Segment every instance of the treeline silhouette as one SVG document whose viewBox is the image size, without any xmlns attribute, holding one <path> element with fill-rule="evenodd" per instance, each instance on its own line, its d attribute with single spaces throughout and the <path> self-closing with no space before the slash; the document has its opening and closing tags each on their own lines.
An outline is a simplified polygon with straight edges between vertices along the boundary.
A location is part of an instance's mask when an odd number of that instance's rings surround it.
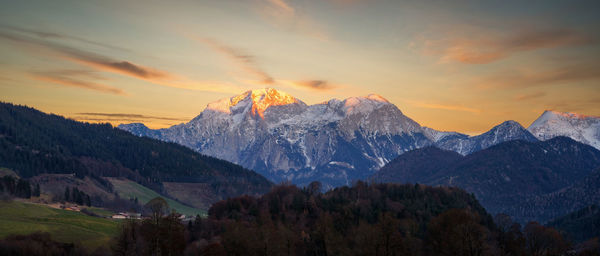
<svg viewBox="0 0 600 256">
<path fill-rule="evenodd" d="M 30 198 L 33 196 L 40 196 L 40 188 L 39 184 L 32 185 L 28 180 L 24 179 L 17 178 L 9 175 L 5 175 L 7 176 L 0 177 L 0 195 L 2 194 L 6 195 L 10 197 Z"/>
<path fill-rule="evenodd" d="M 54 256 L 60 256 L 67 255 L 72 256 L 85 255 L 89 255 L 89 252 L 83 248 L 72 243 L 62 243 L 54 240 L 49 233 L 34 233 L 27 235 L 10 235 L 0 241 L 0 255 L 21 256 L 33 256 L 37 255 Z M 109 251 L 105 250 L 104 252 L 97 255 L 108 255 Z"/>
<path fill-rule="evenodd" d="M 473 196 L 460 189 L 444 187 L 431 187 L 419 185 L 370 184 L 358 181 L 354 186 L 338 188 L 322 194 L 318 183 L 314 183 L 303 189 L 287 185 L 281 185 L 259 198 L 245 196 L 218 202 L 211 207 L 208 218 L 198 219 L 187 224 L 188 239 L 185 255 L 563 255 L 567 253 L 585 255 L 599 255 L 597 246 L 574 251 L 572 245 L 557 231 L 534 222 L 529 223 L 524 227 L 514 222 L 507 216 L 498 216 L 497 220 L 501 225 L 495 224 L 494 220 L 481 206 Z"/>
<path fill-rule="evenodd" d="M 81 205 L 91 206 L 91 199 L 89 195 L 82 191 L 81 191 L 76 187 L 71 188 L 66 186 L 64 194 L 64 200 L 68 202 L 72 202 Z"/>
</svg>

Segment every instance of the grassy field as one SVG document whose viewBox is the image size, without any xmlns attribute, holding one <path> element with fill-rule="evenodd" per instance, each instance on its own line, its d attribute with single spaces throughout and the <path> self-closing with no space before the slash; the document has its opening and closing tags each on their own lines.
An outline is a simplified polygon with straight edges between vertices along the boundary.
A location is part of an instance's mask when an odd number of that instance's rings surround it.
<svg viewBox="0 0 600 256">
<path fill-rule="evenodd" d="M 38 231 L 50 233 L 55 240 L 62 242 L 69 242 L 78 243 L 87 248 L 94 249 L 102 245 L 108 245 L 111 238 L 117 234 L 118 226 L 118 222 L 113 220 L 88 216 L 79 212 L 69 211 L 51 208 L 46 206 L 16 201 L 0 201 L 0 239 L 11 234 L 30 234 Z"/>
<path fill-rule="evenodd" d="M 106 217 L 110 217 L 115 214 L 115 213 L 108 210 L 102 208 L 92 207 L 82 207 L 93 213 L 99 215 L 97 216 Z"/>
<path fill-rule="evenodd" d="M 137 198 L 140 203 L 144 204 L 156 197 L 163 197 L 168 203 L 170 208 L 174 209 L 178 212 L 187 216 L 195 216 L 199 213 L 202 217 L 206 215 L 206 211 L 184 205 L 178 202 L 160 195 L 156 192 L 135 182 L 126 179 L 108 178 L 108 180 L 114 185 L 114 190 L 118 193 L 120 197 L 125 198 Z"/>
</svg>

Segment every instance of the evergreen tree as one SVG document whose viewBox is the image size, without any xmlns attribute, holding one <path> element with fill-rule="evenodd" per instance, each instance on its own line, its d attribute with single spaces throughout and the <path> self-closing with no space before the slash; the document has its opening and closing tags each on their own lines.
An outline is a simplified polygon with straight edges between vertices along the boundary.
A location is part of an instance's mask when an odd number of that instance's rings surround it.
<svg viewBox="0 0 600 256">
<path fill-rule="evenodd" d="M 69 200 L 70 202 L 70 192 L 69 187 L 66 187 L 65 189 L 64 196 L 64 200 L 68 202 Z"/>
<path fill-rule="evenodd" d="M 39 183 L 38 185 L 37 183 L 34 189 L 33 196 L 38 197 L 41 195 Z"/>
<path fill-rule="evenodd" d="M 31 187 L 29 182 L 23 179 L 19 179 L 18 183 L 17 181 L 16 191 L 15 195 L 18 197 L 25 198 L 30 198 L 31 196 Z"/>
</svg>

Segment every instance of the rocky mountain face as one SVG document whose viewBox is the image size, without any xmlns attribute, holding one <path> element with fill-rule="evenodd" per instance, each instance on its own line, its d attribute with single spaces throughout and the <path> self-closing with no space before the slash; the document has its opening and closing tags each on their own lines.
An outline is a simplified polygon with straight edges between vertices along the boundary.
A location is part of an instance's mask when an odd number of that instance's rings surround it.
<svg viewBox="0 0 600 256">
<path fill-rule="evenodd" d="M 308 105 L 288 94 L 274 89 L 259 89 L 210 103 L 201 114 L 189 122 L 164 129 L 152 130 L 140 123 L 124 124 L 118 127 L 134 134 L 182 144 L 203 154 L 233 162 L 254 170 L 276 182 L 288 180 L 303 185 L 315 180 L 321 181 L 327 187 L 351 184 L 352 180 L 364 179 L 393 159 L 407 151 L 431 145 L 458 152 L 464 155 L 504 141 L 519 139 L 530 141 L 537 140 L 516 122 L 506 122 L 479 136 L 472 137 L 454 132 L 443 132 L 422 126 L 403 114 L 398 108 L 379 95 L 372 94 L 365 97 L 353 97 L 342 100 L 334 99 L 320 104 Z"/>
<path fill-rule="evenodd" d="M 589 185 L 596 181 L 593 170 L 600 167 L 600 152 L 591 146 L 580 143 L 566 137 L 558 137 L 546 141 L 532 142 L 517 140 L 502 143 L 463 157 L 453 152 L 429 148 L 425 148 L 405 153 L 382 168 L 373 177 L 374 181 L 404 183 L 416 183 L 432 185 L 457 186 L 475 194 L 488 211 L 495 213 L 506 213 L 521 221 L 535 220 L 542 221 L 565 214 L 590 203 L 586 198 L 598 198 L 591 196 L 597 194 L 598 186 Z M 557 198 L 568 198 L 563 200 Z"/>
<path fill-rule="evenodd" d="M 129 131 L 139 136 L 146 136 L 182 144 L 205 154 L 227 160 L 252 169 L 275 181 L 290 180 L 298 184 L 306 184 L 314 180 L 320 180 L 326 185 L 335 186 L 348 184 L 355 180 L 367 177 L 379 168 L 403 152 L 432 144 L 431 131 L 427 132 L 420 125 L 404 115 L 398 108 L 380 96 L 372 95 L 341 100 L 334 99 L 321 104 L 309 105 L 283 92 L 271 89 L 249 91 L 237 96 L 210 103 L 204 111 L 190 122 L 165 129 L 151 130 L 141 124 L 120 125 L 119 128 Z"/>
<path fill-rule="evenodd" d="M 565 113 L 553 111 L 546 111 L 528 127 L 529 131 L 540 140 L 545 140 L 553 138 L 557 136 L 566 136 L 578 141 L 592 146 L 600 150 L 600 117 L 586 116 L 573 113 Z"/>
</svg>

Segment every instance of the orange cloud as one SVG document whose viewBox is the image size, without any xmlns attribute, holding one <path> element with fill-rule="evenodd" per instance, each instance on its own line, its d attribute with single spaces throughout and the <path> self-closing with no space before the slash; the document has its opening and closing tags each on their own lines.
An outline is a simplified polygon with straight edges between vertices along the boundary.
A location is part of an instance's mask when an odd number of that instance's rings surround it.
<svg viewBox="0 0 600 256">
<path fill-rule="evenodd" d="M 79 37 L 75 36 L 46 31 L 37 30 L 4 25 L 0 25 L 0 27 L 11 30 L 17 32 L 26 34 L 33 35 L 40 38 L 44 38 L 64 39 L 88 44 L 98 46 L 105 48 L 110 49 L 125 51 L 130 51 L 129 49 L 94 41 Z"/>
<path fill-rule="evenodd" d="M 50 42 L 38 40 L 13 34 L 3 33 L 0 32 L 0 37 L 19 43 L 24 43 L 35 46 L 44 48 L 50 50 L 54 53 L 58 54 L 61 58 L 106 71 L 118 73 L 144 79 L 158 79 L 167 78 L 171 76 L 168 72 L 155 69 L 132 63 L 128 61 L 119 60 L 115 60 L 109 57 L 77 49 L 67 46 Z"/>
<path fill-rule="evenodd" d="M 31 76 L 35 79 L 41 81 L 48 82 L 65 86 L 72 87 L 80 88 L 118 95 L 127 95 L 124 91 L 118 88 L 102 84 L 86 81 L 71 78 L 48 72 L 44 73 L 31 73 Z"/>
<path fill-rule="evenodd" d="M 324 41 L 329 41 L 329 37 L 322 26 L 316 22 L 303 12 L 295 7 L 286 0 L 258 0 L 259 4 L 257 6 L 256 10 L 261 17 L 266 21 L 280 29 L 284 29 L 299 33 L 314 38 Z"/>
<path fill-rule="evenodd" d="M 240 89 L 239 87 L 228 83 L 208 81 L 196 81 L 161 70 L 137 64 L 124 60 L 118 60 L 108 57 L 59 44 L 10 33 L 4 33 L 0 30 L 0 38 L 14 42 L 21 47 L 28 46 L 32 47 L 36 50 L 45 50 L 57 57 L 66 60 L 93 68 L 97 70 L 121 74 L 150 82 L 156 84 L 170 87 L 194 90 L 229 93 L 237 93 Z M 71 81 L 70 84 L 76 84 Z"/>
<path fill-rule="evenodd" d="M 95 117 L 95 119 L 116 121 L 117 120 L 146 120 L 151 119 L 155 120 L 178 121 L 187 121 L 191 118 L 181 118 L 167 117 L 148 115 L 137 114 L 125 113 L 103 113 L 85 112 L 83 113 L 75 113 L 75 115 L 81 115 L 86 120 L 91 120 L 90 117 L 91 116 Z"/>
<path fill-rule="evenodd" d="M 287 86 L 299 88 L 303 89 L 320 90 L 318 91 L 330 90 L 339 87 L 338 85 L 335 85 L 327 81 L 323 80 L 309 80 L 299 81 L 281 80 L 277 80 L 277 82 Z"/>
<path fill-rule="evenodd" d="M 173 76 L 166 71 L 162 71 L 155 69 L 139 65 L 126 61 L 118 61 L 105 58 L 97 56 L 89 55 L 72 54 L 65 57 L 66 59 L 86 65 L 100 70 L 117 73 L 125 75 L 132 76 L 137 78 L 150 80 L 153 79 L 165 79 Z"/>
<path fill-rule="evenodd" d="M 497 61 L 511 56 L 519 52 L 531 51 L 539 49 L 563 47 L 590 44 L 594 42 L 592 38 L 577 31 L 565 28 L 554 28 L 552 29 L 541 29 L 519 30 L 510 34 L 491 33 L 480 29 L 465 29 L 468 33 L 456 31 L 448 32 L 437 38 L 427 38 L 422 36 L 416 41 L 411 44 L 421 48 L 423 53 L 430 55 L 439 56 L 442 63 L 451 62 L 456 62 L 470 64 L 485 64 Z"/>
</svg>

